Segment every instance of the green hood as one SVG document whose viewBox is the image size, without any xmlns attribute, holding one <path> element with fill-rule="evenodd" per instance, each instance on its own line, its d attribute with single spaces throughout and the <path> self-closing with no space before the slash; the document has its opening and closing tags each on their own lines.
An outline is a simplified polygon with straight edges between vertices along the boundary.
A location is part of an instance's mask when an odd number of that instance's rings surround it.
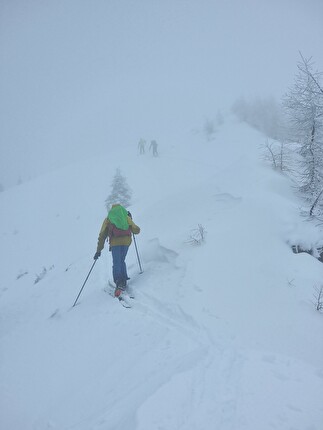
<svg viewBox="0 0 323 430">
<path fill-rule="evenodd" d="M 122 206 L 121 205 L 117 205 L 112 207 L 108 214 L 108 218 L 110 222 L 114 224 L 117 228 L 124 230 L 128 230 L 129 226 L 127 219 L 128 213 L 126 209 Z"/>
</svg>

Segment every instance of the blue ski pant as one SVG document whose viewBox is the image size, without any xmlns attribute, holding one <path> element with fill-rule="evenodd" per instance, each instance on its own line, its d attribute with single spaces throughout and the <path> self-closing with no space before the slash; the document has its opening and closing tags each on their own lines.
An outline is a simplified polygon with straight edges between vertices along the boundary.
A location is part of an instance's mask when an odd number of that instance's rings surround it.
<svg viewBox="0 0 323 430">
<path fill-rule="evenodd" d="M 125 285 L 128 278 L 127 274 L 127 270 L 125 260 L 128 250 L 129 246 L 119 245 L 117 246 L 112 246 L 111 248 L 113 263 L 113 278 L 115 283 L 117 284 L 122 283 L 120 284 Z"/>
</svg>

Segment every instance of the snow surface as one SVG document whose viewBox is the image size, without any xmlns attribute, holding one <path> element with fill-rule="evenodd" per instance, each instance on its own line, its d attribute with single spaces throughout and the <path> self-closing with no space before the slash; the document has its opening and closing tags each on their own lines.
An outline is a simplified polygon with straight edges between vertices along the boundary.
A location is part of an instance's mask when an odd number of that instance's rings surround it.
<svg viewBox="0 0 323 430">
<path fill-rule="evenodd" d="M 308 254 L 292 254 L 291 244 L 319 242 L 319 230 L 299 216 L 299 205 L 288 178 L 272 170 L 260 160 L 264 136 L 228 117 L 213 141 L 206 142 L 201 134 L 187 133 L 159 143 L 160 158 L 137 155 L 137 141 L 130 145 L 126 154 L 120 150 L 61 169 L 1 193 L 0 233 L 2 270 L 0 287 L 1 325 L 0 379 L 1 383 L 0 428 L 6 430 L 243 430 L 323 430 L 323 315 L 316 311 L 313 302 L 314 287 L 322 285 L 323 264 Z M 92 264 L 99 230 L 105 214 L 104 202 L 117 166 L 121 169 L 135 195 L 130 209 L 136 222 L 143 230 L 136 240 L 145 272 L 140 276 L 133 244 L 127 258 L 132 287 L 136 295 L 132 309 L 126 309 L 104 291 L 111 274 L 111 256 L 106 248 L 96 264 L 76 307 L 71 307 Z M 204 244 L 194 246 L 188 242 L 200 224 L 207 232 Z"/>
</svg>

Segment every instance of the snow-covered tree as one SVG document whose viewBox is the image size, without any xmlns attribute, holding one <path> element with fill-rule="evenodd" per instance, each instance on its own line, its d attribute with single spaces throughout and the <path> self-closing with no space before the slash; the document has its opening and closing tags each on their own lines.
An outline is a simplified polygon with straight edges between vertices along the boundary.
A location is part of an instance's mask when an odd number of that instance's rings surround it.
<svg viewBox="0 0 323 430">
<path fill-rule="evenodd" d="M 299 146 L 299 153 L 301 157 L 299 173 L 299 188 L 311 206 L 311 212 L 313 212 L 313 204 L 323 207 L 323 202 L 320 203 L 320 197 L 322 193 L 323 185 L 323 93 L 320 83 L 321 74 L 313 71 L 313 63 L 309 60 L 301 56 L 301 60 L 298 64 L 298 73 L 295 79 L 294 85 L 284 98 L 283 104 L 290 120 L 295 140 Z"/>
<path fill-rule="evenodd" d="M 126 208 L 130 206 L 131 202 L 132 192 L 127 183 L 125 177 L 121 173 L 120 169 L 118 168 L 114 176 L 111 186 L 112 189 L 110 194 L 106 200 L 105 203 L 108 210 L 110 209 L 112 204 L 118 203 Z"/>
</svg>

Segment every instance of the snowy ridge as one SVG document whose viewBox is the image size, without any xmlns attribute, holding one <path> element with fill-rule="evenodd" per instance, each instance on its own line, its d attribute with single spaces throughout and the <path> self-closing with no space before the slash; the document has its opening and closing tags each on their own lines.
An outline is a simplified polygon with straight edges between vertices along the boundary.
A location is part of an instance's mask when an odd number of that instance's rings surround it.
<svg viewBox="0 0 323 430">
<path fill-rule="evenodd" d="M 0 427 L 9 430 L 210 430 L 291 430 L 321 430 L 323 419 L 322 314 L 316 312 L 312 303 L 313 287 L 323 280 L 323 264 L 307 254 L 292 254 L 290 241 L 305 241 L 319 232 L 299 216 L 299 203 L 293 193 L 288 178 L 275 173 L 262 163 L 259 147 L 264 139 L 261 135 L 231 119 L 227 119 L 213 142 L 206 142 L 199 136 L 188 135 L 160 145 L 160 157 L 137 156 L 135 145 L 129 147 L 126 158 L 118 152 L 67 167 L 0 194 L 1 213 L 0 217 L 1 251 L 4 270 L 0 285 L 1 303 L 1 338 L 0 372 L 2 405 L 0 415 Z M 104 290 L 111 273 L 111 257 L 106 248 L 97 263 L 76 308 L 71 307 L 93 261 L 98 233 L 105 214 L 104 202 L 116 167 L 121 168 L 134 192 L 133 217 L 142 230 L 137 242 L 145 273 L 139 275 L 134 247 L 129 250 L 127 261 L 135 298 L 132 309 L 125 309 Z M 199 223 L 206 229 L 206 241 L 198 247 L 189 244 L 189 236 Z"/>
</svg>

